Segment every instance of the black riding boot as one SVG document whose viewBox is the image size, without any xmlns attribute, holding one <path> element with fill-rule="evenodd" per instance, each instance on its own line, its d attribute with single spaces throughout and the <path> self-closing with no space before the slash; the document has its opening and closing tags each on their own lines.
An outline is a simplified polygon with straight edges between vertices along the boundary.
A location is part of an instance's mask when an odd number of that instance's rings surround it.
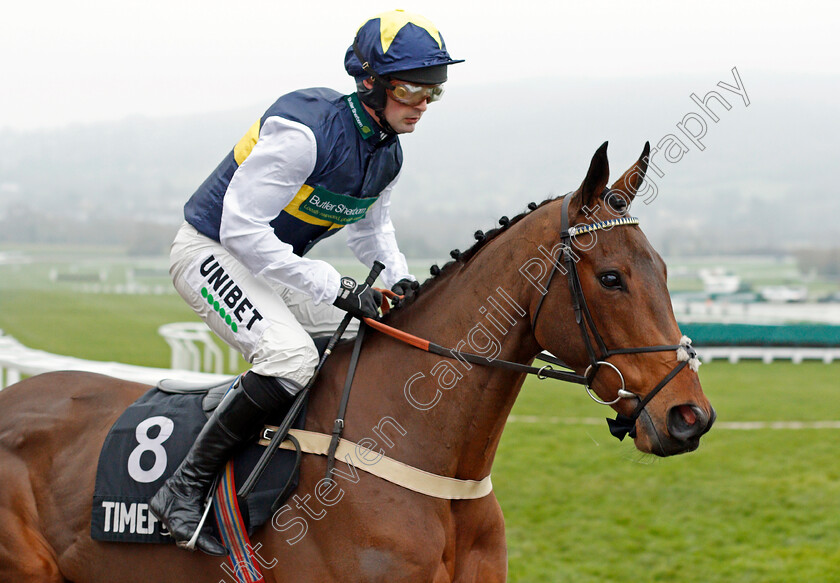
<svg viewBox="0 0 840 583">
<path fill-rule="evenodd" d="M 166 527 L 179 547 L 193 549 L 187 545 L 196 532 L 204 511 L 203 502 L 215 477 L 223 468 L 237 446 L 256 435 L 262 427 L 269 414 L 293 400 L 299 386 L 290 380 L 262 376 L 248 371 L 235 388 L 226 395 L 199 434 L 194 444 L 176 471 L 163 485 L 150 501 L 150 510 Z M 195 547 L 210 555 L 223 556 L 227 554 L 226 548 L 210 534 L 200 533 L 195 542 Z"/>
</svg>

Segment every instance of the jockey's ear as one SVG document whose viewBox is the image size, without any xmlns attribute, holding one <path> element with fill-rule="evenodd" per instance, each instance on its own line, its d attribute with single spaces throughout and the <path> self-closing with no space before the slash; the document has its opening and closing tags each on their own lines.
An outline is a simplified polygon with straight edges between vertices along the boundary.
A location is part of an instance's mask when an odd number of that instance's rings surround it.
<svg viewBox="0 0 840 583">
<path fill-rule="evenodd" d="M 593 156 L 586 176 L 578 191 L 574 195 L 578 204 L 577 207 L 579 211 L 585 206 L 591 209 L 594 209 L 598 199 L 601 195 L 606 187 L 609 177 L 609 165 L 607 157 L 607 153 L 608 142 L 604 142 L 598 149 Z"/>
<path fill-rule="evenodd" d="M 621 194 L 628 204 L 632 201 L 642 184 L 648 168 L 650 149 L 650 143 L 646 142 L 642 153 L 638 161 L 619 178 L 612 186 L 610 190 Z"/>
</svg>

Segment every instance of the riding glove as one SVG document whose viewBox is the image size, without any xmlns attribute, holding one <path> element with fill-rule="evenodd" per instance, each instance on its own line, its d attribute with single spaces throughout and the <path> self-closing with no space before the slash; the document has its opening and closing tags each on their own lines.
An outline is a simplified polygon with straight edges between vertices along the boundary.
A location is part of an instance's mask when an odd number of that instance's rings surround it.
<svg viewBox="0 0 840 583">
<path fill-rule="evenodd" d="M 355 280 L 349 277 L 342 277 L 338 296 L 334 302 L 335 306 L 343 310 L 360 319 L 365 317 L 374 318 L 378 318 L 378 310 L 382 300 L 382 294 L 365 283 L 357 284 Z"/>
</svg>

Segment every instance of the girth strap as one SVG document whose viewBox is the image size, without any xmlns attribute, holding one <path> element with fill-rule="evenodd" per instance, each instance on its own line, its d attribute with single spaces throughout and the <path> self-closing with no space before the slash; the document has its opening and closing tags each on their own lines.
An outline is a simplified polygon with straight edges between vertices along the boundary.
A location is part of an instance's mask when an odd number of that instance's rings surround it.
<svg viewBox="0 0 840 583">
<path fill-rule="evenodd" d="M 480 480 L 464 480 L 430 473 L 385 456 L 379 457 L 375 463 L 368 463 L 358 457 L 358 452 L 369 451 L 364 446 L 341 438 L 335 451 L 339 460 L 349 465 L 353 474 L 358 470 L 364 471 L 407 489 L 433 497 L 445 499 L 477 499 L 488 495 L 493 489 L 490 474 Z M 319 455 L 327 455 L 331 439 L 329 435 L 303 430 L 291 429 L 288 434 L 288 438 L 295 438 L 304 452 Z M 260 444 L 267 447 L 273 434 L 273 428 L 269 426 L 264 431 Z M 283 449 L 294 449 L 294 445 L 287 440 L 278 446 Z M 354 459 L 363 462 L 354 464 Z"/>
</svg>

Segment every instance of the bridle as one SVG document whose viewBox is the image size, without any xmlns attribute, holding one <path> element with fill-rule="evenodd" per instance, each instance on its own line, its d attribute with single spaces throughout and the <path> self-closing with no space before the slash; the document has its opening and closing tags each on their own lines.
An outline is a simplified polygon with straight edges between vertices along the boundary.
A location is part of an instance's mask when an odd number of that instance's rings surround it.
<svg viewBox="0 0 840 583">
<path fill-rule="evenodd" d="M 678 345 L 659 345 L 643 347 L 609 349 L 598 331 L 585 299 L 577 268 L 575 255 L 572 251 L 572 240 L 578 235 L 619 226 L 637 225 L 640 221 L 634 217 L 620 217 L 596 223 L 569 226 L 569 208 L 572 197 L 571 193 L 564 196 L 561 213 L 560 249 L 547 282 L 542 288 L 542 292 L 532 319 L 532 330 L 536 333 L 537 320 L 551 284 L 557 272 L 562 270 L 566 274 L 575 315 L 589 358 L 589 364 L 584 373 L 571 381 L 582 384 L 592 399 L 603 405 L 613 405 L 623 398 L 640 400 L 629 417 L 618 412 L 616 419 L 607 419 L 611 434 L 622 441 L 627 434 L 632 438 L 636 437 L 635 423 L 649 402 L 684 368 L 690 365 L 695 372 L 699 366 L 699 361 L 690 340 L 683 335 Z M 609 357 L 621 354 L 635 354 L 672 351 L 677 351 L 678 364 L 648 393 L 643 397 L 626 390 L 624 377 L 617 366 L 607 361 Z M 601 366 L 607 366 L 617 373 L 621 381 L 615 400 L 609 401 L 600 400 L 591 390 L 591 386 Z M 571 369 L 568 365 L 543 353 L 536 358 Z M 604 199 L 608 194 L 610 189 L 604 189 Z"/>
<path fill-rule="evenodd" d="M 539 367 L 468 353 L 445 347 L 396 329 L 371 318 L 364 318 L 365 323 L 377 330 L 400 341 L 425 351 L 448 358 L 455 358 L 479 365 L 489 366 L 526 374 L 534 374 L 541 379 L 550 378 L 583 385 L 592 399 L 602 405 L 613 405 L 623 398 L 640 400 L 630 417 L 618 413 L 615 419 L 607 419 L 611 434 L 622 441 L 626 435 L 636 438 L 635 423 L 649 402 L 685 367 L 689 366 L 696 371 L 700 363 L 688 337 L 683 336 L 677 345 L 658 345 L 645 347 L 609 349 L 597 329 L 585 300 L 571 244 L 574 236 L 619 226 L 637 225 L 640 221 L 634 217 L 620 217 L 596 223 L 570 226 L 568 209 L 572 197 L 570 193 L 565 196 L 562 204 L 561 219 L 560 248 L 547 282 L 542 288 L 542 293 L 531 321 L 532 331 L 536 333 L 537 320 L 551 284 L 558 271 L 564 271 L 569 285 L 575 314 L 589 358 L 589 364 L 583 375 L 573 372 L 573 368 L 549 353 L 541 352 L 535 358 L 549 364 Z M 641 397 L 627 390 L 623 375 L 617 366 L 607 361 L 609 357 L 620 354 L 634 354 L 672 351 L 676 350 L 678 363 L 647 395 Z M 622 381 L 615 400 L 609 401 L 600 400 L 592 391 L 591 386 L 601 366 L 607 366 L 614 370 Z M 554 370 L 553 364 L 567 370 Z M 593 346 L 590 333 L 597 347 Z M 380 290 L 387 295 L 389 290 Z"/>
</svg>

